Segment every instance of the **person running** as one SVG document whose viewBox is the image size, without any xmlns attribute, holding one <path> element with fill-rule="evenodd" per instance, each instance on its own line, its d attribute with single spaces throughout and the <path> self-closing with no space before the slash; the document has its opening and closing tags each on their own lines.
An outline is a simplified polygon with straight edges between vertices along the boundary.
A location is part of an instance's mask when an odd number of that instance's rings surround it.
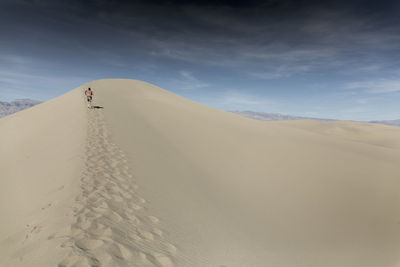
<svg viewBox="0 0 400 267">
<path fill-rule="evenodd" d="M 85 92 L 86 97 L 87 95 L 88 108 L 91 108 L 92 107 L 91 103 L 93 95 L 93 90 L 92 92 L 91 88 L 88 88 Z"/>
</svg>

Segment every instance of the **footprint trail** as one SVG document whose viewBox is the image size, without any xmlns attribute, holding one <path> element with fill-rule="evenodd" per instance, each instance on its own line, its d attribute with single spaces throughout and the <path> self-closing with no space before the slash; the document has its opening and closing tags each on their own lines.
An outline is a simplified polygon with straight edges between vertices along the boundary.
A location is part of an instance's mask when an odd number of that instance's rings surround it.
<svg viewBox="0 0 400 267">
<path fill-rule="evenodd" d="M 58 267 L 110 266 L 175 266 L 179 265 L 178 249 L 168 241 L 160 226 L 159 219 L 148 213 L 146 206 L 146 200 L 140 197 L 137 191 L 138 187 L 135 181 L 123 151 L 112 142 L 103 117 L 102 110 L 88 110 L 88 127 L 85 170 L 81 174 L 81 194 L 76 197 L 73 211 L 75 220 L 70 229 L 67 240 L 61 246 L 69 250 L 68 256 L 58 263 Z"/>
</svg>

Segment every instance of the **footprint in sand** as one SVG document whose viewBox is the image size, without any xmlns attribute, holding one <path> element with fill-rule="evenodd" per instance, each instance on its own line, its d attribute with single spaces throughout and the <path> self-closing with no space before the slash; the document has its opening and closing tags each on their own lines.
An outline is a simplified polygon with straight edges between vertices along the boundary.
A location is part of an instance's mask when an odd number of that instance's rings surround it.
<svg viewBox="0 0 400 267">
<path fill-rule="evenodd" d="M 152 264 L 149 260 L 148 256 L 144 253 L 143 252 L 139 252 L 138 255 L 138 257 L 143 265 L 148 266 L 148 265 L 152 265 Z"/>
<path fill-rule="evenodd" d="M 89 230 L 88 228 L 88 232 L 94 235 L 101 237 L 108 237 L 112 236 L 113 233 L 111 228 L 101 224 L 97 224 L 96 222 Z"/>
<path fill-rule="evenodd" d="M 89 259 L 85 258 L 81 259 L 83 258 L 80 259 L 72 266 L 76 267 L 74 266 L 85 267 L 98 267 L 101 265 L 96 263 L 98 263 L 97 261 L 93 262 L 92 263 Z"/>
<path fill-rule="evenodd" d="M 84 230 L 88 229 L 90 227 L 91 223 L 90 221 L 86 220 L 84 221 L 83 221 L 76 223 L 76 226 Z"/>
<path fill-rule="evenodd" d="M 132 257 L 132 253 L 124 246 L 120 244 L 111 244 L 109 248 L 107 250 L 111 255 L 120 259 L 127 260 Z"/>
<path fill-rule="evenodd" d="M 72 241 L 67 241 L 65 242 L 60 245 L 62 248 L 66 248 L 69 247 L 70 248 L 74 246 L 74 242 Z"/>
<path fill-rule="evenodd" d="M 128 213 L 126 215 L 129 220 L 134 222 L 136 225 L 140 224 L 140 221 L 135 215 Z"/>
<path fill-rule="evenodd" d="M 161 237 L 163 233 L 160 229 L 156 228 L 155 227 L 152 231 L 152 233 L 157 235 L 157 236 Z"/>
<path fill-rule="evenodd" d="M 122 198 L 122 197 L 118 195 L 114 195 L 113 198 L 114 201 L 119 202 L 124 202 L 124 198 Z"/>
<path fill-rule="evenodd" d="M 154 240 L 154 237 L 152 233 L 145 231 L 139 231 L 139 235 L 143 238 L 147 240 Z"/>
<path fill-rule="evenodd" d="M 126 199 L 132 199 L 133 198 L 131 194 L 129 193 L 123 192 L 122 190 L 121 195 Z"/>
<path fill-rule="evenodd" d="M 177 249 L 174 245 L 170 244 L 166 243 L 168 244 L 165 244 L 166 248 L 167 251 L 173 255 L 177 253 Z"/>
<path fill-rule="evenodd" d="M 112 256 L 109 254 L 103 251 L 99 251 L 98 253 L 97 251 L 93 253 L 94 256 L 101 265 L 98 266 L 100 266 L 109 267 L 107 266 L 112 267 L 116 265 L 112 263 Z"/>
<path fill-rule="evenodd" d="M 98 211 L 103 211 L 108 209 L 109 207 L 109 206 L 106 201 L 102 200 L 97 202 L 93 205 Z"/>
<path fill-rule="evenodd" d="M 92 239 L 84 238 L 86 239 L 82 239 L 75 241 L 75 245 L 79 248 L 83 250 L 92 250 L 97 248 L 101 246 L 104 242 L 101 240 L 96 239 Z"/>
<path fill-rule="evenodd" d="M 71 236 L 78 237 L 83 237 L 84 235 L 84 233 L 82 229 L 78 228 L 75 228 L 75 227 L 71 229 Z"/>
<path fill-rule="evenodd" d="M 170 267 L 174 266 L 172 261 L 171 260 L 168 256 L 161 253 L 152 253 L 152 256 L 157 264 L 160 266 L 165 267 Z"/>
<path fill-rule="evenodd" d="M 120 222 L 122 221 L 122 217 L 117 213 L 112 211 L 110 212 L 105 215 L 104 216 L 112 221 L 118 223 L 116 222 Z"/>
<path fill-rule="evenodd" d="M 86 164 L 86 170 L 82 171 L 81 184 L 81 194 L 75 198 L 76 203 L 73 207 L 75 222 L 63 237 L 70 237 L 60 246 L 66 249 L 70 249 L 71 254 L 57 265 L 58 267 L 113 266 L 173 266 L 176 260 L 177 250 L 175 246 L 166 241 L 163 231 L 155 226 L 160 223 L 158 218 L 147 214 L 146 200 L 138 196 L 136 192 L 138 187 L 128 165 L 128 162 L 124 154 L 110 139 L 104 121 L 100 112 L 94 113 L 89 113 L 88 140 Z M 50 238 L 57 238 L 53 234 Z"/>
<path fill-rule="evenodd" d="M 33 234 L 36 234 L 40 233 L 43 227 L 44 226 L 38 225 L 34 226 L 33 225 L 32 230 L 31 228 L 29 232 L 26 236 L 26 239 L 30 237 L 32 233 Z"/>
<path fill-rule="evenodd" d="M 80 258 L 76 255 L 71 255 L 69 256 L 63 260 L 58 264 L 58 267 L 67 267 L 76 266 L 76 264 L 75 264 Z"/>
<path fill-rule="evenodd" d="M 144 208 L 134 203 L 129 203 L 129 207 L 133 209 L 134 210 L 139 211 L 137 210 L 141 210 Z"/>
<path fill-rule="evenodd" d="M 52 203 L 48 203 L 47 205 L 41 208 L 41 210 L 45 210 L 51 207 L 52 205 Z"/>
<path fill-rule="evenodd" d="M 157 217 L 153 216 L 148 216 L 148 218 L 149 218 L 151 222 L 156 223 L 160 222 L 159 221 L 159 219 Z"/>
<path fill-rule="evenodd" d="M 129 235 L 132 239 L 137 241 L 141 241 L 142 239 L 140 236 L 135 233 L 133 233 Z"/>
</svg>

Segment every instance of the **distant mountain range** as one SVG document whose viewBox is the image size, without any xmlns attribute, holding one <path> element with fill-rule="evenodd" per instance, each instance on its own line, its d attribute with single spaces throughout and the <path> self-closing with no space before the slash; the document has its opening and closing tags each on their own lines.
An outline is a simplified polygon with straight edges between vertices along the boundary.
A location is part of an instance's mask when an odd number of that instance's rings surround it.
<svg viewBox="0 0 400 267">
<path fill-rule="evenodd" d="M 330 119 L 319 118 L 305 117 L 295 116 L 279 114 L 280 113 L 266 113 L 262 112 L 246 111 L 230 111 L 230 112 L 250 118 L 258 120 L 267 121 L 272 121 L 293 120 L 303 120 L 308 119 L 322 121 L 334 121 L 336 120 Z M 367 121 L 370 123 L 374 123 L 387 125 L 394 126 L 400 126 L 400 119 L 398 120 L 393 120 L 371 121 Z"/>
<path fill-rule="evenodd" d="M 266 113 L 262 112 L 246 111 L 230 111 L 233 113 L 245 116 L 246 117 L 258 120 L 267 121 L 272 121 L 293 120 L 304 120 L 308 119 L 322 121 L 335 121 L 332 119 L 317 118 L 307 117 L 295 116 L 289 115 L 285 115 L 277 113 Z"/>
<path fill-rule="evenodd" d="M 377 121 L 370 121 L 370 123 L 375 123 L 388 125 L 393 126 L 399 126 L 400 128 L 400 119 L 398 120 L 393 120 Z"/>
<path fill-rule="evenodd" d="M 230 112 L 250 118 L 263 121 L 271 121 L 294 120 L 303 120 L 308 119 L 320 121 L 336 121 L 332 119 L 316 118 L 287 115 L 276 113 L 269 113 L 249 111 L 230 111 Z M 25 109 L 41 103 L 41 101 L 34 100 L 28 99 L 17 99 L 11 102 L 0 102 L 0 118 L 14 113 Z M 400 126 L 400 119 L 396 120 L 369 121 L 367 122 L 394 126 Z"/>
<path fill-rule="evenodd" d="M 0 100 L 0 117 L 3 117 L 14 113 L 20 111 L 38 104 L 42 102 L 34 100 L 28 99 L 18 99 L 11 102 L 1 102 Z"/>
</svg>

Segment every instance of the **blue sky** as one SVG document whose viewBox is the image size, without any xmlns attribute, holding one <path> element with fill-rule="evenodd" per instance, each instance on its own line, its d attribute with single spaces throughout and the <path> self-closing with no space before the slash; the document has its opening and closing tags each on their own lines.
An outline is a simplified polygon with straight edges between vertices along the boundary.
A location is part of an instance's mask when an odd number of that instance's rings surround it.
<svg viewBox="0 0 400 267">
<path fill-rule="evenodd" d="M 88 81 L 104 78 L 127 78 L 147 81 L 190 99 L 226 110 L 248 110 L 337 119 L 364 120 L 400 119 L 400 22 L 398 16 L 400 7 L 397 1 L 297 1 L 154 1 L 80 1 L 44 1 L 2 0 L 0 7 L 0 101 L 9 101 L 19 98 L 47 100 L 60 95 Z"/>
</svg>

